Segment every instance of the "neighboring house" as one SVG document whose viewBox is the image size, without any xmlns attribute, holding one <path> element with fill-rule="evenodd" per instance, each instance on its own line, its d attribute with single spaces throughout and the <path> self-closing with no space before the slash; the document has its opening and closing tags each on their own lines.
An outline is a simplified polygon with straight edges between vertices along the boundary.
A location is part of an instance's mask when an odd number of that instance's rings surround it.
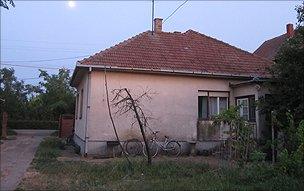
<svg viewBox="0 0 304 191">
<path fill-rule="evenodd" d="M 160 131 L 159 136 L 161 138 L 166 135 L 181 142 L 185 149 L 189 142 L 195 143 L 199 146 L 205 142 L 224 139 L 223 129 L 212 129 L 209 124 L 211 117 L 235 104 L 242 104 L 240 114 L 255 125 L 255 137 L 260 138 L 264 123 L 264 117 L 255 106 L 253 102 L 268 93 L 262 82 L 269 77 L 266 68 L 270 66 L 273 62 L 192 30 L 184 32 L 162 32 L 162 19 L 156 18 L 154 22 L 154 30 L 144 32 L 110 48 L 77 62 L 72 78 L 71 85 L 77 88 L 78 93 L 76 107 L 75 132 L 74 140 L 80 146 L 82 154 L 105 154 L 107 150 L 107 142 L 116 140 L 107 109 L 105 86 L 105 68 L 109 90 L 126 87 L 134 94 L 138 94 L 148 87 L 153 93 L 152 100 L 142 103 L 147 114 L 151 115 L 150 128 Z M 121 140 L 140 137 L 139 127 L 130 125 L 134 121 L 133 114 L 121 116 L 115 116 L 115 121 Z M 114 95 L 110 94 L 111 99 Z"/>
<path fill-rule="evenodd" d="M 268 40 L 263 43 L 254 53 L 255 54 L 273 61 L 274 60 L 276 55 L 279 50 L 279 49 L 285 41 L 294 36 L 295 30 L 294 32 L 293 24 L 287 24 L 286 27 L 286 33 L 274 38 Z"/>
</svg>

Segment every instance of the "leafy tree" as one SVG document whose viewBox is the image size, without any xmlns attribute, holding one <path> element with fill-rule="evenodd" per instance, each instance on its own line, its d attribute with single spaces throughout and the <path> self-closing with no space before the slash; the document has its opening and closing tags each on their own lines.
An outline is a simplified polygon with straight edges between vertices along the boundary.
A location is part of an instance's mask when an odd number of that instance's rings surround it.
<svg viewBox="0 0 304 191">
<path fill-rule="evenodd" d="M 303 76 L 304 70 L 304 27 L 299 27 L 294 37 L 288 40 L 280 49 L 275 59 L 275 62 L 270 69 L 272 76 L 272 84 L 270 87 L 270 91 L 272 95 L 272 99 L 269 99 L 270 102 L 268 106 L 275 110 L 280 114 L 284 116 L 288 110 L 295 118 L 297 124 L 304 115 L 304 74 Z"/>
<path fill-rule="evenodd" d="M 26 84 L 22 81 L 20 81 L 16 78 L 14 69 L 10 68 L 3 68 L 1 70 L 1 81 L 0 79 L 1 87 L 0 91 L 1 105 L 1 111 L 7 111 L 9 115 L 10 119 L 44 120 L 58 120 L 59 116 L 65 113 L 69 113 L 73 114 L 74 112 L 75 90 L 69 86 L 70 76 L 69 71 L 64 69 L 60 69 L 58 74 L 50 75 L 45 71 L 40 71 L 40 77 L 43 77 L 43 81 L 39 83 L 39 86 L 29 85 L 31 84 Z"/>
<path fill-rule="evenodd" d="M 14 0 L 0 0 L 0 7 L 5 7 L 3 8 L 9 9 L 8 3 L 12 5 L 11 6 L 15 7 L 15 5 L 13 1 Z"/>
<path fill-rule="evenodd" d="M 36 114 L 39 115 L 43 114 L 42 118 L 52 120 L 57 120 L 61 114 L 71 113 L 70 114 L 74 113 L 75 94 L 75 90 L 69 85 L 70 79 L 70 71 L 65 69 L 60 69 L 58 74 L 49 75 L 46 71 L 40 70 L 40 75 L 38 76 L 44 78 L 40 85 L 43 91 L 42 93 L 32 99 L 30 104 L 31 104 L 36 112 L 32 111 Z"/>
<path fill-rule="evenodd" d="M 297 15 L 298 22 L 298 26 L 303 26 L 304 22 L 304 1 L 303 1 L 302 5 L 300 5 L 296 7 Z"/>
<path fill-rule="evenodd" d="M 7 69 L 8 68 L 4 68 L 0 70 L 1 76 L 0 82 L 1 86 L 0 91 L 0 96 L 2 100 L 1 103 L 1 112 L 3 111 L 7 111 L 10 115 L 12 117 L 16 118 L 20 118 L 24 117 L 25 111 L 25 107 L 27 100 L 27 91 L 23 81 L 18 81 L 15 75 L 14 76 L 15 71 L 11 68 Z"/>
<path fill-rule="evenodd" d="M 302 5 L 296 8 L 298 15 L 298 26 L 294 36 L 286 41 L 281 47 L 275 58 L 275 63 L 271 66 L 270 71 L 272 78 L 269 88 L 271 95 L 271 99 L 267 99 L 264 107 L 269 111 L 276 111 L 276 119 L 277 117 L 276 127 L 280 130 L 284 132 L 285 138 L 285 147 L 290 152 L 297 148 L 297 144 L 293 138 L 296 132 L 300 122 L 304 117 L 304 46 L 304 29 L 303 25 L 304 5 L 304 1 Z M 294 124 L 290 125 L 290 115 L 294 119 Z"/>
</svg>

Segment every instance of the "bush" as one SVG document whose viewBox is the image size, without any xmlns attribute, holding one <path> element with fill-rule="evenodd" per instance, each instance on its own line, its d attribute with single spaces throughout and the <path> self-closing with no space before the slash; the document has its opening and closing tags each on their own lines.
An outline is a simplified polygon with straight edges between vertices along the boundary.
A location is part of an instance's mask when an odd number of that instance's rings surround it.
<svg viewBox="0 0 304 191">
<path fill-rule="evenodd" d="M 255 162 L 260 162 L 265 161 L 266 155 L 266 153 L 264 153 L 258 150 L 254 150 L 251 154 L 250 152 L 250 161 Z"/>
<path fill-rule="evenodd" d="M 304 175 L 304 164 L 303 159 L 300 153 L 296 151 L 289 154 L 286 148 L 279 154 L 278 159 L 278 169 L 283 173 L 287 173 L 291 175 L 295 175 L 298 176 Z"/>
<path fill-rule="evenodd" d="M 11 129 L 58 129 L 59 125 L 58 121 L 44 121 L 26 120 L 8 120 L 8 128 Z"/>
</svg>

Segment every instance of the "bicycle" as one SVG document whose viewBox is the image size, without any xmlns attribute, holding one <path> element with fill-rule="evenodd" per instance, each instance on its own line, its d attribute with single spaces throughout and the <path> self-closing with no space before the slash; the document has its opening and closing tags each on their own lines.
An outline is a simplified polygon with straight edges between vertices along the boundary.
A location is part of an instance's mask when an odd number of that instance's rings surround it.
<svg viewBox="0 0 304 191">
<path fill-rule="evenodd" d="M 153 158 L 157 156 L 160 147 L 163 151 L 166 151 L 169 155 L 174 156 L 179 156 L 181 152 L 181 147 L 180 143 L 174 140 L 170 139 L 168 138 L 170 137 L 165 136 L 165 141 L 162 145 L 162 143 L 158 141 L 157 136 L 156 136 L 159 131 L 152 131 L 153 136 L 149 141 L 148 145 L 150 153 Z M 125 142 L 124 147 L 127 154 L 134 157 L 134 156 L 141 155 L 142 153 L 146 156 L 147 156 L 146 151 L 146 147 L 142 143 L 142 142 L 137 139 L 130 139 Z"/>
<path fill-rule="evenodd" d="M 153 136 L 149 142 L 148 145 L 150 153 L 150 154 L 153 158 L 156 157 L 159 151 L 159 148 L 166 152 L 167 153 L 172 156 L 179 156 L 181 152 L 181 146 L 179 142 L 169 138 L 170 137 L 165 136 L 165 140 L 164 143 L 161 143 L 157 138 L 157 133 L 159 133 L 159 131 L 153 131 L 152 134 Z M 144 147 L 143 145 L 143 153 L 146 157 L 147 156 L 146 149 L 145 145 Z"/>
<path fill-rule="evenodd" d="M 126 154 L 131 156 L 134 157 L 138 155 L 141 155 L 142 150 L 143 146 L 142 142 L 137 139 L 133 138 L 135 139 L 130 139 L 125 142 L 124 145 L 125 150 Z"/>
</svg>

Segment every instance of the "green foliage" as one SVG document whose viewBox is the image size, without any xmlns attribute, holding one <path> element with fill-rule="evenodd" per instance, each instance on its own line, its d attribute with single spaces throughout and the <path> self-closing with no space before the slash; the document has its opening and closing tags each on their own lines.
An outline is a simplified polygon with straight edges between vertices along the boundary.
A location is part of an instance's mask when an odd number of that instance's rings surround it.
<svg viewBox="0 0 304 191">
<path fill-rule="evenodd" d="M 282 173 L 286 173 L 291 175 L 302 176 L 304 175 L 304 164 L 303 157 L 300 152 L 298 152 L 296 151 L 289 154 L 286 148 L 279 154 L 278 159 L 278 168 Z"/>
<path fill-rule="evenodd" d="M 283 149 L 280 153 L 278 157 L 278 167 L 282 172 L 287 173 L 293 175 L 303 176 L 304 174 L 304 124 L 304 120 L 302 120 L 299 125 L 296 132 L 293 137 L 297 140 L 293 141 L 297 143 L 297 149 L 293 150 L 289 152 L 287 149 Z"/>
<path fill-rule="evenodd" d="M 34 120 L 53 121 L 58 120 L 61 114 L 74 114 L 75 90 L 69 86 L 70 78 L 70 74 L 69 70 L 63 69 L 59 70 L 58 74 L 49 75 L 46 71 L 40 70 L 40 75 L 38 75 L 44 79 L 39 84 L 39 86 L 30 85 L 18 80 L 15 76 L 15 70 L 4 68 L 0 70 L 2 76 L 1 81 L 0 98 L 6 101 L 2 102 L 1 100 L 1 112 L 7 111 L 9 115 L 9 119 L 18 120 L 18 119 L 27 120 Z"/>
<path fill-rule="evenodd" d="M 267 101 L 266 107 L 270 110 L 277 111 L 278 118 L 280 122 L 286 124 L 288 118 L 284 117 L 286 112 L 290 112 L 294 116 L 296 125 L 301 119 L 304 115 L 304 74 L 304 46 L 303 48 L 304 41 L 304 27 L 299 27 L 293 38 L 288 39 L 282 46 L 277 54 L 275 59 L 275 63 L 271 66 L 270 71 L 272 75 L 272 82 L 269 88 L 272 98 Z"/>
<path fill-rule="evenodd" d="M 57 129 L 59 128 L 59 124 L 58 121 L 54 121 L 30 120 L 9 120 L 8 123 L 8 128 L 13 129 Z"/>
<path fill-rule="evenodd" d="M 75 93 L 76 93 L 74 89 L 69 85 L 70 79 L 70 74 L 69 70 L 64 69 L 60 69 L 58 74 L 50 75 L 45 71 L 40 70 L 40 74 L 39 77 L 43 77 L 44 81 L 40 82 L 40 84 L 43 88 L 45 90 L 43 94 L 40 95 L 39 99 L 41 99 L 40 103 L 42 103 L 39 107 L 45 108 L 48 113 L 52 114 L 50 119 L 58 119 L 61 113 L 62 114 L 69 114 L 74 113 Z"/>
<path fill-rule="evenodd" d="M 239 161 L 239 162 L 243 163 L 247 161 L 248 161 L 250 154 L 254 149 L 256 144 L 255 140 L 253 138 L 253 126 L 243 119 L 239 114 L 239 107 L 230 107 L 229 109 L 222 112 L 219 115 L 215 116 L 213 124 L 214 127 L 218 127 L 220 125 L 226 124 L 230 126 L 230 129 L 228 133 L 229 137 L 227 141 L 231 151 L 230 155 L 232 156 L 234 154 Z"/>
<path fill-rule="evenodd" d="M 295 9 L 297 12 L 298 26 L 300 26 L 298 27 L 303 26 L 304 20 L 304 2 L 303 0 L 302 5 L 296 6 L 296 9 Z"/>
<path fill-rule="evenodd" d="M 10 68 L 11 69 L 4 68 L 0 70 L 1 79 L 0 80 L 1 87 L 0 90 L 0 98 L 4 100 L 2 101 L 1 102 L 1 112 L 6 111 L 9 113 L 10 117 L 17 119 L 23 118 L 26 114 L 27 110 L 26 109 L 27 102 L 28 104 L 27 95 L 28 95 L 30 86 L 25 86 L 24 82 L 22 81 L 18 81 L 14 74 L 15 73 L 14 69 Z"/>
<path fill-rule="evenodd" d="M 266 155 L 267 154 L 259 150 L 255 150 L 251 153 L 250 154 L 249 158 L 251 162 L 258 163 L 256 162 L 261 162 L 265 161 Z"/>
<path fill-rule="evenodd" d="M 302 120 L 299 125 L 298 129 L 297 130 L 297 136 L 299 143 L 299 145 L 297 151 L 301 153 L 304 159 L 304 120 Z"/>
<path fill-rule="evenodd" d="M 11 6 L 15 7 L 15 5 L 13 1 L 14 0 L 0 0 L 0 7 L 4 7 L 5 9 L 9 9 L 8 2 Z"/>
<path fill-rule="evenodd" d="M 56 137 L 48 137 L 44 139 L 39 146 L 35 155 L 35 157 L 32 163 L 36 169 L 42 169 L 44 168 L 46 164 L 56 162 L 56 159 L 59 155 L 60 157 L 60 146 L 61 148 L 63 144 L 61 140 L 62 139 L 60 139 Z"/>
</svg>

